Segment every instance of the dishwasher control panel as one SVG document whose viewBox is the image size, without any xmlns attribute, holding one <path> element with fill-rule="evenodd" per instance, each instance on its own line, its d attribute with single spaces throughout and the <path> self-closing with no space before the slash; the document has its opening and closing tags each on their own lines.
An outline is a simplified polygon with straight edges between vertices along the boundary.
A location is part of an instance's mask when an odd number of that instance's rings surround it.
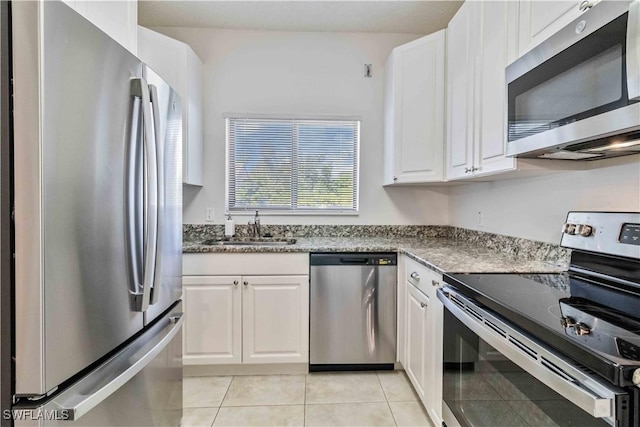
<svg viewBox="0 0 640 427">
<path fill-rule="evenodd" d="M 361 253 L 355 252 L 353 253 L 310 253 L 310 265 L 361 265 L 384 266 L 397 266 L 397 253 Z"/>
</svg>

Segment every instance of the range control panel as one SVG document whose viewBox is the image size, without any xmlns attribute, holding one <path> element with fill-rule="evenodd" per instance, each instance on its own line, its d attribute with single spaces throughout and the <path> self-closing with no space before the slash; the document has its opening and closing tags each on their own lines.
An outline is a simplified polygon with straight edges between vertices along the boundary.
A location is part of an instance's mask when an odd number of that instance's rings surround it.
<svg viewBox="0 0 640 427">
<path fill-rule="evenodd" d="M 636 223 L 626 223 L 628 224 L 623 224 L 621 233 L 619 239 L 620 243 L 625 244 L 637 245 L 640 246 L 640 224 Z"/>
<path fill-rule="evenodd" d="M 568 248 L 606 254 L 622 256 L 636 259 L 640 259 L 640 212 L 628 213 L 598 212 L 569 212 L 567 219 L 562 229 L 561 246 Z"/>
</svg>

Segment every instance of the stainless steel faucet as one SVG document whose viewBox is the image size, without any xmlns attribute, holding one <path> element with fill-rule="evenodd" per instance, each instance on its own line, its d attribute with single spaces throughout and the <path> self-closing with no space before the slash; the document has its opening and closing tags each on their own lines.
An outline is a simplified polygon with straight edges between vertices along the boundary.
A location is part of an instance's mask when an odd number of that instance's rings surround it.
<svg viewBox="0 0 640 427">
<path fill-rule="evenodd" d="M 261 237 L 261 229 L 260 224 L 259 211 L 256 210 L 255 217 L 251 219 L 248 223 L 249 229 L 249 233 L 253 238 L 257 238 Z"/>
</svg>

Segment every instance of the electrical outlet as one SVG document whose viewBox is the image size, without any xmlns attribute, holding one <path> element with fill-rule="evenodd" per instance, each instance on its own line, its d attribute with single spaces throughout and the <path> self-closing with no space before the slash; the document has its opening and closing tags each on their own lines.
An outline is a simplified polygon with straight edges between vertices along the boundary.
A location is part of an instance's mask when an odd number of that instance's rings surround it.
<svg viewBox="0 0 640 427">
<path fill-rule="evenodd" d="M 215 219 L 215 212 L 214 208 L 206 208 L 205 215 L 205 221 L 209 222 L 213 222 Z"/>
<path fill-rule="evenodd" d="M 477 214 L 477 226 L 482 227 L 483 227 L 483 213 L 482 211 L 478 211 Z"/>
</svg>

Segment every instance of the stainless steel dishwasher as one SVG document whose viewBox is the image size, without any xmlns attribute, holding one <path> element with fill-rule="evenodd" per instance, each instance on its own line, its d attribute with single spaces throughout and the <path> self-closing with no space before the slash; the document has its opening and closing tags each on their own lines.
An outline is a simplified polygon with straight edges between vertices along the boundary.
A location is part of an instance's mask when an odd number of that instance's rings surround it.
<svg viewBox="0 0 640 427">
<path fill-rule="evenodd" d="M 310 258 L 310 371 L 349 370 L 370 370 L 393 369 L 396 356 L 396 317 L 397 255 L 393 253 L 311 253 Z"/>
</svg>

